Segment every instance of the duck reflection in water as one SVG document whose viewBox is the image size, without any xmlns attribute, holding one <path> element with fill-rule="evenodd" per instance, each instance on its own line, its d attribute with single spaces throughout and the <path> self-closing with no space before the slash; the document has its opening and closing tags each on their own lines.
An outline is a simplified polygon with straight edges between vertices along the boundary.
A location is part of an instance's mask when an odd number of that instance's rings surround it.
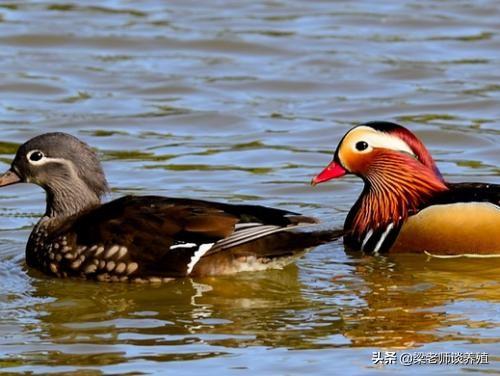
<svg viewBox="0 0 500 376">
<path fill-rule="evenodd" d="M 145 347 L 154 346 L 170 354 L 171 360 L 179 356 L 177 346 L 189 346 L 181 358 L 216 356 L 243 346 L 267 346 L 302 349 L 353 347 L 416 348 L 427 343 L 464 339 L 464 335 L 448 330 L 453 325 L 474 329 L 478 324 L 474 306 L 480 303 L 485 310 L 500 298 L 498 283 L 492 283 L 500 268 L 483 260 L 474 260 L 467 264 L 452 260 L 427 259 L 419 255 L 380 257 L 353 257 L 331 249 L 338 245 L 323 245 L 317 252 L 309 254 L 298 266 L 291 265 L 282 270 L 240 274 L 236 277 L 210 277 L 199 279 L 181 279 L 157 286 L 106 284 L 85 283 L 74 281 L 37 278 L 32 280 L 34 290 L 31 296 L 42 302 L 37 307 L 38 316 L 39 338 L 50 338 L 52 342 L 62 344 L 107 344 Z M 461 315 L 448 314 L 459 300 L 467 307 Z M 479 266 L 486 272 L 479 274 L 475 271 Z M 32 323 L 25 329 L 32 331 Z M 42 301 L 49 296 L 51 301 Z"/>
</svg>

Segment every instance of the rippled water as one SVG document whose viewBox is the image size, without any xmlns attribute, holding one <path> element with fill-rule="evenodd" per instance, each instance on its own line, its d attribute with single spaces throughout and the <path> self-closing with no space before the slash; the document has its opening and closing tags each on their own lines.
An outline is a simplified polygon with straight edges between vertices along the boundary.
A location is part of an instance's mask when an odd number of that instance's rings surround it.
<svg viewBox="0 0 500 376">
<path fill-rule="evenodd" d="M 362 187 L 354 177 L 312 189 L 307 181 L 325 165 L 342 134 L 355 123 L 371 120 L 396 120 L 408 126 L 424 139 L 448 180 L 499 182 L 500 100 L 500 8 L 497 1 L 405 1 L 377 3 L 370 1 L 209 1 L 108 1 L 78 2 L 0 2 L 0 138 L 1 168 L 6 168 L 18 144 L 41 132 L 63 130 L 83 138 L 101 152 L 114 197 L 127 193 L 172 195 L 277 206 L 341 222 Z M 500 371 L 500 260 L 428 260 L 423 256 L 369 257 L 345 253 L 340 243 L 320 246 L 285 270 L 197 280 L 184 279 L 158 287 L 51 280 L 25 267 L 24 246 L 31 228 L 44 208 L 44 196 L 38 187 L 24 185 L 0 190 L 0 366 L 4 372 L 164 373 L 294 374 L 343 372 L 349 374 L 389 371 L 456 373 L 460 370 Z M 422 366 L 372 365 L 372 351 L 425 352 L 488 352 L 490 365 Z"/>
</svg>

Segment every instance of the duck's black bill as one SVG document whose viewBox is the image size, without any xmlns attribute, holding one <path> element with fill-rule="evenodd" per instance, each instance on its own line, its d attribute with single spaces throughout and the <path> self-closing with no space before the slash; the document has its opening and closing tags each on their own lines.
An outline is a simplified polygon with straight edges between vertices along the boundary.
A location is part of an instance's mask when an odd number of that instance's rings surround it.
<svg viewBox="0 0 500 376">
<path fill-rule="evenodd" d="M 10 170 L 9 170 L 4 173 L 0 175 L 0 187 L 3 186 L 7 186 L 13 184 L 20 183 L 21 179 L 16 173 Z"/>
</svg>

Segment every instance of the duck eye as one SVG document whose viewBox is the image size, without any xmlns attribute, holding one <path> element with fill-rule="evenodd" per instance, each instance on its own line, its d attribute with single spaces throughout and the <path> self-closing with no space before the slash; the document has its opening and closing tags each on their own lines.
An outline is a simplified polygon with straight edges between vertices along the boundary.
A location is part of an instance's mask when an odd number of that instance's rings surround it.
<svg viewBox="0 0 500 376">
<path fill-rule="evenodd" d="M 34 162 L 39 161 L 44 157 L 44 155 L 41 151 L 37 150 L 36 150 L 34 151 L 33 151 L 28 154 L 28 158 L 29 160 Z"/>
<path fill-rule="evenodd" d="M 355 146 L 358 151 L 362 151 L 368 148 L 368 143 L 364 141 L 360 141 L 356 143 Z"/>
</svg>

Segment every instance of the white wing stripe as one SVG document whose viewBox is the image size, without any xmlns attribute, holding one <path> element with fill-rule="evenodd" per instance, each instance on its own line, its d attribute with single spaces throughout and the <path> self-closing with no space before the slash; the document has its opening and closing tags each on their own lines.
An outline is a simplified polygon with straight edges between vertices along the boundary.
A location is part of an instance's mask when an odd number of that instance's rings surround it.
<svg viewBox="0 0 500 376">
<path fill-rule="evenodd" d="M 190 262 L 187 267 L 187 274 L 189 275 L 193 270 L 195 266 L 201 258 L 207 251 L 211 249 L 214 243 L 209 243 L 207 244 L 201 244 L 198 249 L 193 255 L 191 258 Z"/>
<path fill-rule="evenodd" d="M 217 244 L 217 246 L 219 246 L 222 248 L 227 248 L 236 246 L 264 237 L 268 235 L 287 230 L 284 228 L 276 228 L 278 229 L 273 229 L 257 233 L 256 233 L 252 236 L 246 237 L 241 239 L 239 238 L 229 243 L 224 243 L 221 245 Z"/>
<path fill-rule="evenodd" d="M 253 223 L 239 223 L 235 225 L 235 230 L 239 230 L 254 227 L 260 226 L 264 225 L 261 223 L 255 222 Z"/>
<path fill-rule="evenodd" d="M 371 237 L 373 233 L 373 229 L 370 229 L 368 233 L 365 236 L 361 245 L 361 251 L 363 251 L 366 244 L 369 240 Z"/>
<path fill-rule="evenodd" d="M 189 248 L 197 246 L 197 244 L 193 243 L 180 243 L 182 244 L 173 245 L 169 248 L 172 250 L 172 249 L 181 248 Z"/>
<path fill-rule="evenodd" d="M 259 226 L 259 227 L 246 230 L 237 231 L 230 236 L 218 242 L 217 245 L 226 247 L 232 245 L 236 243 L 240 245 L 242 241 L 249 241 L 256 238 L 260 237 L 266 234 L 271 231 L 275 232 L 276 231 L 280 231 L 284 229 L 284 228 L 276 226 Z"/>
<path fill-rule="evenodd" d="M 395 223 L 390 223 L 387 227 L 383 234 L 381 236 L 374 249 L 374 253 L 378 253 L 379 250 L 386 238 L 391 229 L 393 228 L 394 224 Z"/>
</svg>

